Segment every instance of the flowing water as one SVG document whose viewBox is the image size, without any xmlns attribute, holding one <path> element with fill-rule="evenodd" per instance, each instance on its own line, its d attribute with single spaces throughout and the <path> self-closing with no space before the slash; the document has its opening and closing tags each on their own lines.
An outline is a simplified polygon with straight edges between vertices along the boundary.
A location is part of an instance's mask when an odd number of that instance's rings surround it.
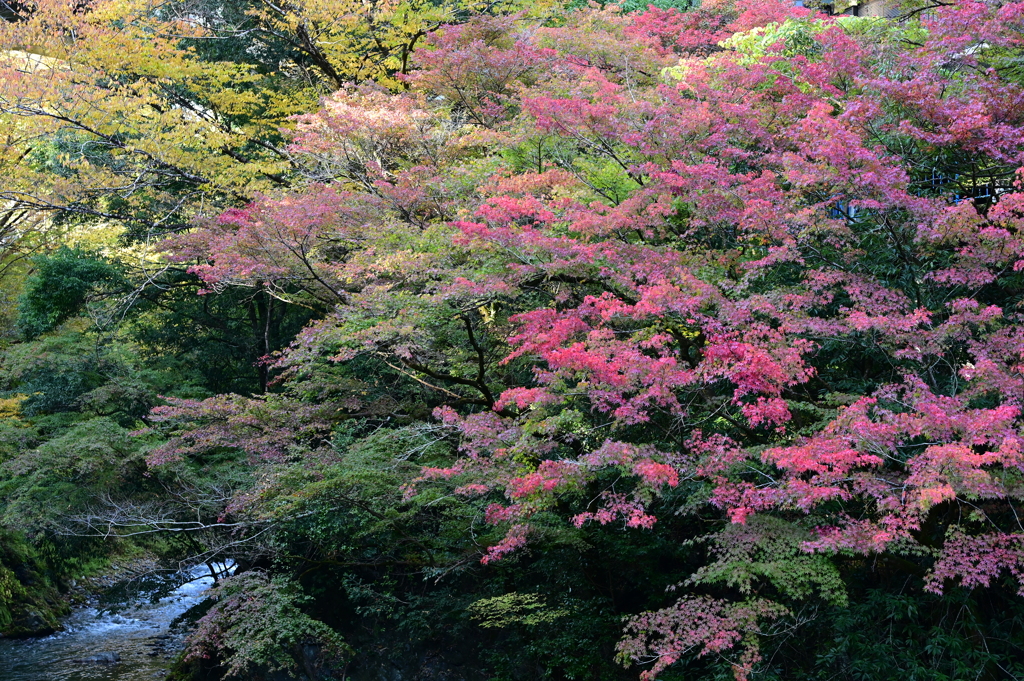
<svg viewBox="0 0 1024 681">
<path fill-rule="evenodd" d="M 206 567 L 190 571 L 118 584 L 87 605 L 76 608 L 64 623 L 65 630 L 43 638 L 0 641 L 0 681 L 152 681 L 165 677 L 173 659 L 180 650 L 185 633 L 181 626 L 172 626 L 180 615 L 204 600 L 204 592 L 214 583 Z M 116 662 L 98 661 L 97 657 L 111 659 L 115 655 L 120 659 Z"/>
</svg>

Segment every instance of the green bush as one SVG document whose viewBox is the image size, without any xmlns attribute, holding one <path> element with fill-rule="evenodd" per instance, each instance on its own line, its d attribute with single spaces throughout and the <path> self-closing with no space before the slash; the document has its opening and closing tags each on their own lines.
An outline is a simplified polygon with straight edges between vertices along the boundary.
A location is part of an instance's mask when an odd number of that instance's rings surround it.
<svg viewBox="0 0 1024 681">
<path fill-rule="evenodd" d="M 28 279 L 18 304 L 18 329 L 25 338 L 31 339 L 50 331 L 80 312 L 94 293 L 114 287 L 125 281 L 120 266 L 89 252 L 64 246 L 53 253 L 37 257 L 33 262 L 36 270 Z"/>
</svg>

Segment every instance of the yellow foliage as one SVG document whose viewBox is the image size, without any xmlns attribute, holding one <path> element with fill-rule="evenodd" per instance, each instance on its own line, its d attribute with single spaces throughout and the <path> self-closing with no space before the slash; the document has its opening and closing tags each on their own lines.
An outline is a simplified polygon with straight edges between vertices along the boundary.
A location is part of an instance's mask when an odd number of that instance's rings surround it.
<svg viewBox="0 0 1024 681">
<path fill-rule="evenodd" d="M 247 28 L 211 27 L 184 11 L 175 16 L 172 4 L 147 0 L 95 0 L 85 9 L 70 12 L 66 0 L 38 0 L 24 21 L 0 22 L 0 190 L 0 210 L 27 210 L 76 215 L 107 226 L 77 237 L 92 247 L 106 238 L 109 247 L 125 228 L 138 235 L 185 227 L 196 217 L 246 203 L 257 195 L 292 185 L 298 178 L 281 131 L 291 126 L 291 116 L 315 110 L 324 96 L 346 84 L 372 81 L 394 88 L 402 86 L 396 75 L 411 68 L 410 55 L 430 31 L 478 10 L 544 12 L 552 3 L 511 0 L 485 5 L 463 0 L 299 0 L 286 3 L 253 3 Z M 210 38 L 241 41 L 250 28 L 263 40 L 285 46 L 294 59 L 255 65 L 246 61 L 216 61 L 196 50 L 195 41 Z"/>
<path fill-rule="evenodd" d="M 512 592 L 500 596 L 482 599 L 471 604 L 467 609 L 473 619 L 478 620 L 482 628 L 505 628 L 515 624 L 530 626 L 551 622 L 571 613 L 561 608 L 549 608 L 542 597 L 537 594 Z"/>
<path fill-rule="evenodd" d="M 21 412 L 21 404 L 27 399 L 27 395 L 13 395 L 15 396 L 4 398 L 0 398 L 0 420 L 20 420 Z"/>
</svg>

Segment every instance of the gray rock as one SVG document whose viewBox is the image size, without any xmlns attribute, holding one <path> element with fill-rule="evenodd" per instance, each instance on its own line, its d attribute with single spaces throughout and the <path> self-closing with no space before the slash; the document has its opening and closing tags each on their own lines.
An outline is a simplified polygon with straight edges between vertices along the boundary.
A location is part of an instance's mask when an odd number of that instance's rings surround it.
<svg viewBox="0 0 1024 681">
<path fill-rule="evenodd" d="M 41 614 L 36 611 L 31 611 L 26 614 L 23 620 L 25 627 L 33 631 L 45 631 L 51 629 Z"/>
</svg>

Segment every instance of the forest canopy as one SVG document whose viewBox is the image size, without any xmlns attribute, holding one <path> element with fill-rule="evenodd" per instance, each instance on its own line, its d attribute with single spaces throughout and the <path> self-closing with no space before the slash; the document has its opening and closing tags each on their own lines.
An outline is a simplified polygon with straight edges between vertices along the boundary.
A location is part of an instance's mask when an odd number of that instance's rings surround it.
<svg viewBox="0 0 1024 681">
<path fill-rule="evenodd" d="M 71 575 L 138 551 L 187 564 L 233 561 L 175 670 L 180 679 L 329 678 L 518 679 L 1010 679 L 1024 675 L 1024 192 L 1024 2 L 902 3 L 893 18 L 842 15 L 781 0 L 625 3 L 375 1 L 38 0 L 31 4 L 0 3 L 0 560 L 0 631 L 19 634 L 38 603 L 16 568 L 30 565 L 40 589 L 64 590 Z"/>
</svg>

